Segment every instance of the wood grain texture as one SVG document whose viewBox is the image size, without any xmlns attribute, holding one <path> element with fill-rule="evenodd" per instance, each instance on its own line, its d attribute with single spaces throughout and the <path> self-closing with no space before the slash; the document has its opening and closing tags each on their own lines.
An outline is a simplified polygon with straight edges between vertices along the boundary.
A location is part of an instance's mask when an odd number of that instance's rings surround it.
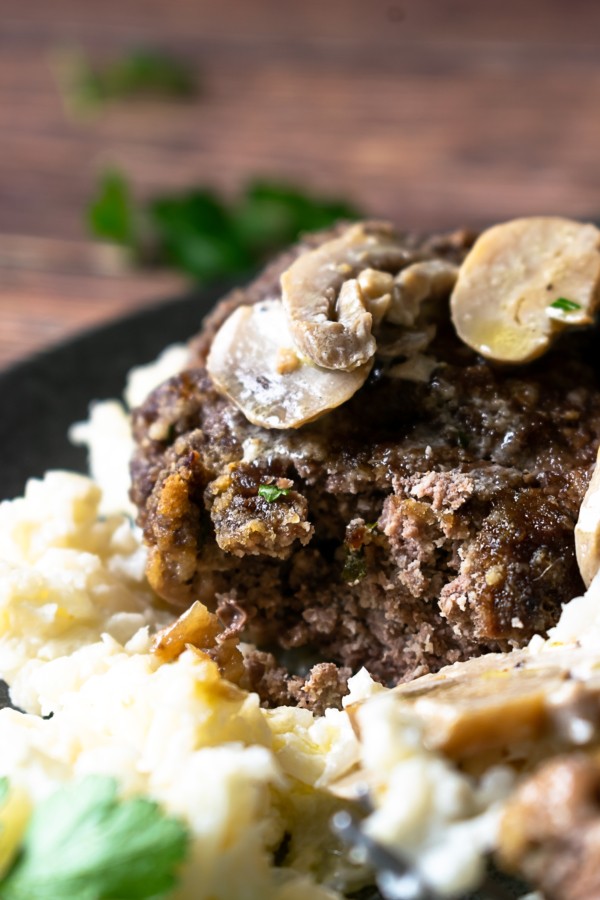
<svg viewBox="0 0 600 900">
<path fill-rule="evenodd" d="M 233 193 L 254 176 L 283 178 L 353 200 L 370 214 L 392 218 L 402 226 L 421 228 L 479 224 L 519 214 L 557 212 L 586 218 L 600 215 L 600 5 L 583 0 L 506 0 L 501 4 L 469 0 L 337 0 L 288 3 L 277 0 L 59 0 L 0 0 L 0 366 L 123 311 L 180 291 L 184 282 L 169 273 L 131 272 L 111 249 L 94 243 L 86 233 L 83 213 L 99 172 L 111 164 L 125 170 L 140 197 L 201 182 Z M 97 59 L 108 59 L 135 45 L 153 45 L 175 53 L 195 68 L 204 89 L 194 102 L 120 104 L 85 120 L 75 120 L 65 112 L 52 70 L 59 52 L 78 46 Z"/>
</svg>

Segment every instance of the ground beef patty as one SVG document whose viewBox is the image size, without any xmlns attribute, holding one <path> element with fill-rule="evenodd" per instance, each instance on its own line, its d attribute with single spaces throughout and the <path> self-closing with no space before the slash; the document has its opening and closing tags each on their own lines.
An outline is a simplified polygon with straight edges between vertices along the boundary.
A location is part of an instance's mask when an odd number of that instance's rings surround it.
<svg viewBox="0 0 600 900">
<path fill-rule="evenodd" d="M 600 894 L 600 762 L 597 756 L 574 752 L 546 762 L 521 784 L 505 808 L 500 831 L 500 855 L 502 864 L 542 891 L 545 900 L 597 900 Z"/>
<path fill-rule="evenodd" d="M 544 633 L 557 619 L 562 603 L 583 590 L 575 560 L 573 531 L 600 437 L 600 396 L 592 364 L 596 335 L 565 336 L 543 359 L 519 369 L 494 367 L 464 346 L 455 335 L 445 310 L 428 353 L 440 361 L 427 383 L 399 380 L 377 361 L 366 384 L 344 405 L 298 430 L 270 431 L 248 423 L 243 414 L 214 388 L 203 365 L 213 334 L 234 307 L 280 296 L 279 277 L 298 253 L 326 238 L 320 234 L 292 249 L 246 289 L 235 291 L 218 306 L 193 344 L 191 368 L 160 386 L 134 414 L 133 496 L 149 550 L 148 576 L 155 589 L 168 603 L 184 608 L 197 598 L 214 608 L 235 604 L 243 613 L 246 637 L 260 648 L 249 663 L 252 682 L 268 702 L 285 702 L 327 694 L 329 703 L 342 692 L 347 673 L 363 665 L 384 683 L 405 680 L 467 657 L 524 644 L 535 633 Z M 462 259 L 472 239 L 459 233 L 419 239 L 411 235 L 400 237 L 408 262 L 424 258 Z M 308 687 L 286 671 L 301 671 L 313 663 L 337 663 L 315 671 Z M 287 490 L 270 503 L 258 490 L 267 483 Z"/>
</svg>

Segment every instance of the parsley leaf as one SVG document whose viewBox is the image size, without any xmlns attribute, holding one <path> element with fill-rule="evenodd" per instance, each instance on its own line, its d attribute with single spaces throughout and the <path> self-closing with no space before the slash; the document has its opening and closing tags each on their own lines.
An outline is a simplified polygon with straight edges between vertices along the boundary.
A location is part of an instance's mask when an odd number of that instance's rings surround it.
<svg viewBox="0 0 600 900">
<path fill-rule="evenodd" d="M 356 219 L 360 215 L 354 208 L 340 201 L 312 197 L 299 189 L 279 183 L 259 182 L 250 185 L 237 200 L 225 200 L 213 191 L 198 186 L 181 193 L 158 196 L 144 204 L 135 204 L 126 179 L 119 172 L 109 171 L 101 178 L 96 196 L 89 207 L 88 222 L 94 235 L 126 246 L 140 263 L 170 266 L 201 282 L 205 282 L 251 272 L 276 251 L 285 247 L 302 233 L 331 226 L 341 219 Z"/>
<path fill-rule="evenodd" d="M 166 263 L 201 281 L 208 281 L 226 274 L 236 274 L 248 270 L 252 265 L 252 255 L 237 235 L 231 212 L 211 190 L 194 189 L 185 194 L 161 197 L 151 202 L 148 208 L 149 223 L 154 233 L 163 258 Z"/>
<path fill-rule="evenodd" d="M 549 304 L 551 308 L 558 309 L 567 312 L 575 311 L 581 309 L 581 304 L 563 297 L 556 299 L 553 303 Z"/>
<path fill-rule="evenodd" d="M 258 494 L 269 503 L 276 501 L 279 497 L 288 495 L 291 489 L 285 488 L 286 489 L 279 488 L 275 485 L 264 484 L 259 486 L 258 490 Z"/>
<path fill-rule="evenodd" d="M 148 96 L 187 99 L 196 93 L 197 87 L 194 75 L 187 65 L 161 51 L 145 48 L 137 48 L 129 51 L 119 59 L 103 64 L 92 63 L 81 53 L 65 58 L 62 66 L 63 72 L 60 83 L 67 104 L 73 111 L 90 112 L 111 102 Z"/>
<path fill-rule="evenodd" d="M 127 182 L 118 171 L 106 171 L 102 177 L 96 197 L 91 204 L 88 211 L 88 219 L 91 230 L 98 236 L 130 248 L 135 249 L 137 242 L 137 237 L 135 221 L 135 212 L 131 195 Z"/>
<path fill-rule="evenodd" d="M 130 51 L 126 56 L 103 69 L 96 69 L 94 73 L 105 99 L 137 96 L 141 94 L 158 94 L 174 97 L 190 97 L 196 92 L 195 77 L 187 65 L 167 54 L 156 49 L 138 48 Z"/>
<path fill-rule="evenodd" d="M 118 799 L 115 779 L 90 775 L 82 781 L 62 788 L 36 807 L 26 832 L 20 856 L 0 888 L 0 895 L 5 900 L 141 900 L 165 896 L 176 884 L 175 870 L 185 857 L 189 841 L 187 829 L 180 821 L 166 816 L 154 802 L 144 798 Z"/>
<path fill-rule="evenodd" d="M 268 256 L 275 250 L 292 242 L 302 233 L 323 229 L 342 219 L 353 220 L 359 218 L 359 212 L 352 206 L 341 201 L 312 197 L 297 188 L 278 182 L 259 181 L 250 184 L 234 210 L 235 227 L 243 243 L 251 248 L 256 255 Z"/>
<path fill-rule="evenodd" d="M 347 547 L 345 560 L 342 572 L 342 578 L 350 585 L 355 584 L 362 580 L 367 575 L 367 568 L 363 551 L 353 551 Z"/>
</svg>

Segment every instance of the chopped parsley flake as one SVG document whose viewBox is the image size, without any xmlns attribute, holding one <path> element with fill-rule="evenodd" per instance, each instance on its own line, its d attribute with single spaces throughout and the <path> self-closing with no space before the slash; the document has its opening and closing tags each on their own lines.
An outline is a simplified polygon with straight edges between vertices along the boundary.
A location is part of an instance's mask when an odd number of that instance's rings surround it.
<svg viewBox="0 0 600 900">
<path fill-rule="evenodd" d="M 30 820 L 17 861 L 0 885 L 0 896 L 5 900 L 97 900 L 146 900 L 166 897 L 177 884 L 176 869 L 186 856 L 190 836 L 183 823 L 164 814 L 156 803 L 146 798 L 119 799 L 115 779 L 101 776 L 89 776 L 82 781 L 63 787 L 37 806 Z"/>
<path fill-rule="evenodd" d="M 565 312 L 570 312 L 575 311 L 581 309 L 581 304 L 566 298 L 561 297 L 556 300 L 552 303 L 550 305 L 551 308 L 561 310 Z"/>
<path fill-rule="evenodd" d="M 258 487 L 258 494 L 269 503 L 274 502 L 282 496 L 288 495 L 290 489 L 286 488 L 279 488 L 275 485 L 265 484 Z"/>
<path fill-rule="evenodd" d="M 367 572 L 366 563 L 362 551 L 353 551 L 348 549 L 342 572 L 342 578 L 349 584 L 355 584 L 364 578 Z"/>
</svg>

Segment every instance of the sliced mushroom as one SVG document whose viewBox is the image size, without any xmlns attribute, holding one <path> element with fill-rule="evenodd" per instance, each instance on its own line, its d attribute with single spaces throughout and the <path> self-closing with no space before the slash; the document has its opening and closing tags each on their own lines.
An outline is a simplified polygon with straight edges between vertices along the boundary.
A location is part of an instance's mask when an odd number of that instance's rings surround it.
<svg viewBox="0 0 600 900">
<path fill-rule="evenodd" d="M 168 626 L 160 630 L 154 637 L 151 648 L 151 652 L 155 653 L 162 662 L 170 662 L 180 656 L 189 644 L 201 648 L 214 648 L 218 634 L 223 630 L 216 615 L 212 613 L 199 601 L 195 601 L 178 619 Z"/>
<path fill-rule="evenodd" d="M 527 649 L 501 654 L 490 654 L 446 667 L 434 675 L 427 675 L 393 689 L 391 694 L 403 710 L 414 716 L 421 724 L 425 747 L 460 761 L 482 761 L 487 766 L 500 759 L 523 761 L 534 748 L 538 758 L 561 747 L 586 744 L 599 739 L 600 703 L 600 663 L 594 650 L 573 645 L 536 652 Z M 359 735 L 361 727 L 361 708 L 368 700 L 347 708 L 353 724 Z"/>
<path fill-rule="evenodd" d="M 195 601 L 175 622 L 159 631 L 154 637 L 150 651 L 155 654 L 162 663 L 169 663 L 176 659 L 187 649 L 192 649 L 206 656 L 216 662 L 223 677 L 236 684 L 243 680 L 245 673 L 243 657 L 239 648 L 239 635 L 229 633 L 216 614 L 211 612 L 200 601 Z"/>
<path fill-rule="evenodd" d="M 357 278 L 365 269 L 399 269 L 406 260 L 406 253 L 394 240 L 393 231 L 388 225 L 367 223 L 351 226 L 339 237 L 301 255 L 281 276 L 282 301 L 289 320 L 294 342 L 300 351 L 320 367 L 350 371 L 362 366 L 373 357 L 376 347 L 372 332 L 374 314 L 380 318 L 380 307 L 386 305 L 382 299 L 389 288 L 384 286 L 384 294 L 379 293 L 382 284 L 376 286 L 372 276 Z"/>
<path fill-rule="evenodd" d="M 425 301 L 447 297 L 455 286 L 459 270 L 455 264 L 449 261 L 440 259 L 418 261 L 402 270 L 396 277 L 390 307 L 387 313 L 387 320 L 394 324 L 409 327 L 414 325 Z"/>
<path fill-rule="evenodd" d="M 452 317 L 457 333 L 465 343 L 487 358 L 506 363 L 525 363 L 543 354 L 563 328 L 590 324 L 600 301 L 600 231 L 593 225 L 556 217 L 519 218 L 493 227 L 481 235 L 464 261 L 451 300 Z"/>
<path fill-rule="evenodd" d="M 581 505 L 578 519 L 575 529 L 575 543 L 577 560 L 580 572 L 585 584 L 588 588 L 600 568 L 600 452 L 588 488 Z"/>
<path fill-rule="evenodd" d="M 392 293 L 394 289 L 394 278 L 390 273 L 368 268 L 360 272 L 357 279 L 367 309 L 373 317 L 373 327 L 376 328 L 386 316 L 392 301 Z"/>
<path fill-rule="evenodd" d="M 221 327 L 213 342 L 207 363 L 207 369 L 215 385 L 233 401 L 251 422 L 262 427 L 278 429 L 297 428 L 347 401 L 364 384 L 372 365 L 371 361 L 348 372 L 322 368 L 305 359 L 296 350 L 285 312 L 280 301 L 270 300 L 253 305 L 238 307 Z M 354 302 L 351 285 L 343 302 L 350 304 Z M 292 356 L 296 358 L 297 364 L 291 364 Z"/>
</svg>

